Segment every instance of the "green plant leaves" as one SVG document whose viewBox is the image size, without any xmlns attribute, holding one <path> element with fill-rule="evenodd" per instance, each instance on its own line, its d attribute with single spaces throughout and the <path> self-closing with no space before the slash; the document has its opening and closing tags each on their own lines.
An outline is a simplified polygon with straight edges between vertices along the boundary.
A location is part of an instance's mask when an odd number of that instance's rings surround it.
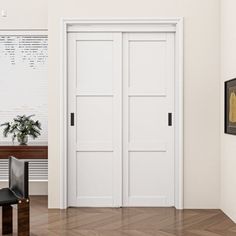
<svg viewBox="0 0 236 236">
<path fill-rule="evenodd" d="M 21 136 L 19 137 L 29 136 L 33 138 L 34 139 L 41 135 L 41 123 L 37 120 L 35 121 L 31 118 L 36 115 L 32 115 L 26 116 L 27 115 L 19 116 L 19 115 L 15 118 L 14 118 L 12 122 L 7 122 L 0 125 L 1 126 L 5 127 L 3 131 L 4 138 L 5 137 L 6 137 L 10 134 L 12 134 L 12 140 L 14 143 L 15 138 Z"/>
</svg>

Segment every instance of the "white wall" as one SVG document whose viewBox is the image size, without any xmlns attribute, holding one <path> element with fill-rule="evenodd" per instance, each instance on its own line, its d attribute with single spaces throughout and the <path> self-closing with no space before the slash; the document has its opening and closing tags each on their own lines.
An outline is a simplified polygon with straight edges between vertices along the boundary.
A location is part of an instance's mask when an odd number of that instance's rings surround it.
<svg viewBox="0 0 236 236">
<path fill-rule="evenodd" d="M 184 133 L 185 137 L 184 156 L 184 179 L 184 202 L 185 208 L 218 208 L 220 191 L 219 187 L 220 179 L 220 165 L 219 116 L 220 90 L 219 86 L 220 60 L 219 53 L 220 25 L 220 0 L 103 0 L 97 1 L 91 0 L 49 0 L 49 7 L 48 23 L 49 31 L 49 135 L 49 207 L 54 208 L 59 208 L 59 168 L 59 155 L 60 149 L 59 136 L 60 132 L 59 119 L 60 111 L 59 106 L 60 101 L 59 94 L 60 90 L 59 86 L 60 70 L 60 23 L 61 17 L 73 18 L 74 17 L 98 18 L 121 17 L 170 17 L 183 16 L 185 19 L 185 34 L 184 38 L 185 58 L 184 107 L 185 105 L 184 122 Z"/>
<path fill-rule="evenodd" d="M 224 119 L 223 115 L 224 113 L 224 81 L 229 79 L 236 78 L 236 62 L 235 58 L 236 54 L 236 16 L 235 12 L 236 6 L 236 0 L 222 0 L 221 3 L 221 209 L 236 222 L 236 136 L 224 134 L 224 129 L 223 125 Z"/>
<path fill-rule="evenodd" d="M 0 30 L 8 30 L 23 29 L 27 30 L 38 29 L 47 29 L 48 1 L 49 0 L 0 0 L 0 10 L 7 10 L 7 17 L 2 17 L 0 14 Z M 30 184 L 29 188 L 30 190 L 30 194 L 37 195 L 47 195 L 47 182 L 41 182 L 35 183 L 35 182 Z M 6 186 L 7 186 L 7 182 L 0 182 L 0 188 Z"/>
</svg>

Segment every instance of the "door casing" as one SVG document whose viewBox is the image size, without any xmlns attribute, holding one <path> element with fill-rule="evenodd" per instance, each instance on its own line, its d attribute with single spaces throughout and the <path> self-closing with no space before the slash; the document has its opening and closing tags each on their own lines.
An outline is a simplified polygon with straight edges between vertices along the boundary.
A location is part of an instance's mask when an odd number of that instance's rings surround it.
<svg viewBox="0 0 236 236">
<path fill-rule="evenodd" d="M 163 18 L 153 19 L 149 18 L 137 19 L 62 19 L 61 26 L 61 54 L 60 99 L 60 181 L 60 209 L 65 209 L 68 207 L 67 198 L 67 180 L 68 182 L 67 173 L 68 151 L 67 143 L 68 139 L 67 132 L 67 125 L 68 121 L 67 116 L 67 103 L 68 97 L 67 84 L 68 80 L 67 75 L 67 32 L 121 32 L 175 32 L 176 37 L 175 44 L 176 51 L 175 56 L 175 116 L 176 118 L 174 122 L 175 132 L 175 204 L 174 204 L 177 209 L 183 209 L 183 192 L 184 188 L 183 183 L 183 20 L 182 16 L 177 18 Z"/>
</svg>

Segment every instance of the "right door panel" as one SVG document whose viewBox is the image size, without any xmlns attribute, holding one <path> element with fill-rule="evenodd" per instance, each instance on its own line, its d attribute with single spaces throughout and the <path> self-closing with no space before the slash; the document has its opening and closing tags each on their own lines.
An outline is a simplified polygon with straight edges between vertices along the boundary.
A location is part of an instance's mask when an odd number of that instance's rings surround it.
<svg viewBox="0 0 236 236">
<path fill-rule="evenodd" d="M 174 63 L 175 59 L 174 44 L 174 33 L 127 33 L 123 35 L 123 202 L 124 206 L 174 206 L 174 128 L 170 123 L 169 112 L 174 119 Z"/>
</svg>

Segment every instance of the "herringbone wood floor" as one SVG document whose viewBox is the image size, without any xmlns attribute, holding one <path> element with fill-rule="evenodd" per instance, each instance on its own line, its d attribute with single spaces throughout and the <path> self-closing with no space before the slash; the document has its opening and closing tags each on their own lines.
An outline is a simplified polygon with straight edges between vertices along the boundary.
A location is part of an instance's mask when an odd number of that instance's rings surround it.
<svg viewBox="0 0 236 236">
<path fill-rule="evenodd" d="M 236 225 L 219 210 L 190 210 L 178 211 L 173 208 L 121 208 L 117 209 L 105 208 L 72 208 L 63 211 L 57 210 L 47 210 L 47 199 L 44 197 L 31 197 L 31 236 L 42 235 L 59 236 L 63 235 L 70 236 L 171 236 L 175 235 L 180 236 L 217 236 L 221 235 L 226 236 L 236 236 Z M 15 218 L 16 213 L 14 209 L 14 217 Z M 16 228 L 14 228 L 14 232 L 16 232 Z M 14 224 L 17 222 L 14 220 Z"/>
</svg>

